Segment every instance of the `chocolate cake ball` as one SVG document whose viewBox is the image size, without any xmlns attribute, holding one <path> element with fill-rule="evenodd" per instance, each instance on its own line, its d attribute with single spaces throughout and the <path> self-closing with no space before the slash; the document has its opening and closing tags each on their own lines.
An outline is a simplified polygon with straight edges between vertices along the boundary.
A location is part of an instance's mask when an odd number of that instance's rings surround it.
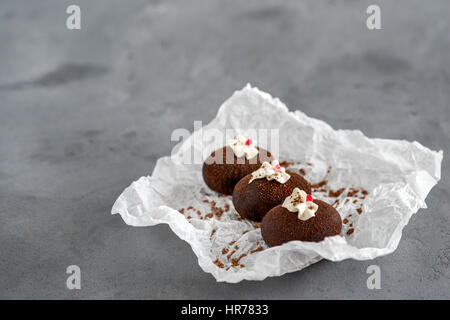
<svg viewBox="0 0 450 320">
<path fill-rule="evenodd" d="M 305 190 L 307 193 L 311 193 L 311 187 L 308 181 L 301 176 L 293 172 L 286 170 L 290 177 L 285 183 L 281 183 L 276 180 L 269 180 L 265 178 L 260 179 L 256 179 L 249 183 L 252 178 L 251 174 L 247 175 L 238 182 L 234 188 L 232 201 L 237 212 L 244 218 L 260 222 L 267 212 L 274 207 L 282 203 L 285 198 L 290 195 L 295 187 Z"/>
<path fill-rule="evenodd" d="M 342 226 L 341 217 L 334 207 L 323 201 L 315 199 L 312 201 L 319 206 L 315 214 L 315 216 L 303 221 L 298 218 L 298 213 L 290 211 L 281 205 L 276 206 L 267 213 L 263 219 L 261 225 L 261 230 L 262 236 L 266 243 L 270 247 L 277 246 L 290 241 L 296 240 L 314 242 L 322 241 L 326 237 L 340 234 Z"/>
<path fill-rule="evenodd" d="M 267 161 L 269 162 L 273 160 L 270 152 L 262 148 L 256 147 L 258 149 L 258 153 L 254 158 L 248 159 L 244 156 L 238 158 L 234 153 L 230 146 L 226 146 L 213 152 L 204 162 L 202 171 L 204 180 L 210 189 L 226 195 L 232 195 L 235 184 L 243 177 L 259 168 L 263 162 Z"/>
</svg>

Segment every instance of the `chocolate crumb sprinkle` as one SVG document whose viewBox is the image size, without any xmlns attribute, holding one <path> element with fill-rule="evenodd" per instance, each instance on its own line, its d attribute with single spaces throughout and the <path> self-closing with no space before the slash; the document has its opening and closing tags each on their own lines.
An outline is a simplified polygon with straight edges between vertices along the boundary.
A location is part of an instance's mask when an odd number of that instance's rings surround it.
<svg viewBox="0 0 450 320">
<path fill-rule="evenodd" d="M 235 267 L 239 265 L 239 261 L 244 257 L 248 255 L 246 254 L 241 254 L 238 258 L 234 258 L 231 260 L 233 268 L 234 267 Z"/>
<path fill-rule="evenodd" d="M 358 192 L 359 191 L 358 189 L 350 188 L 349 192 L 347 193 L 347 197 L 351 197 L 355 196 Z"/>
<path fill-rule="evenodd" d="M 314 189 L 316 189 L 322 187 L 328 183 L 328 180 L 323 180 L 315 184 L 313 184 L 310 186 Z"/>
<path fill-rule="evenodd" d="M 218 260 L 220 259 L 216 259 L 213 263 L 220 268 L 224 268 L 224 264 L 223 263 Z"/>
<path fill-rule="evenodd" d="M 233 250 L 228 256 L 227 254 L 227 258 L 229 261 L 231 257 L 236 251 L 237 250 Z"/>
<path fill-rule="evenodd" d="M 252 254 L 256 252 L 263 251 L 264 250 L 263 247 L 259 246 L 259 247 L 255 249 L 250 251 L 251 255 Z"/>
<path fill-rule="evenodd" d="M 329 190 L 328 196 L 331 197 L 338 197 L 344 192 L 345 188 L 341 188 L 335 191 L 331 190 Z"/>
</svg>

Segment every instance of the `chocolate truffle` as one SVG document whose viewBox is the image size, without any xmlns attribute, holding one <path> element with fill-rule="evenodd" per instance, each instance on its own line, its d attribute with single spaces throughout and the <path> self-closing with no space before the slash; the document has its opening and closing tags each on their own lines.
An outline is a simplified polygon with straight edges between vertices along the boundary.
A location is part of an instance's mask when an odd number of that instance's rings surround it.
<svg viewBox="0 0 450 320">
<path fill-rule="evenodd" d="M 232 195 L 234 187 L 239 180 L 259 168 L 263 162 L 267 161 L 269 162 L 273 160 L 270 152 L 264 149 L 257 147 L 258 153 L 255 157 L 248 159 L 244 156 L 238 158 L 230 146 L 226 146 L 213 152 L 204 162 L 202 171 L 204 180 L 210 189 L 226 195 Z"/>
<path fill-rule="evenodd" d="M 340 234 L 342 226 L 341 217 L 334 207 L 323 201 L 315 199 L 312 201 L 319 206 L 314 216 L 305 221 L 299 220 L 297 212 L 292 212 L 281 205 L 276 206 L 267 213 L 263 219 L 261 225 L 261 230 L 262 236 L 266 243 L 270 247 L 277 246 L 290 241 L 296 240 L 314 242 L 322 241 L 326 237 Z"/>
<path fill-rule="evenodd" d="M 301 176 L 293 172 L 286 170 L 290 177 L 285 183 L 281 183 L 276 180 L 269 180 L 265 178 L 255 179 L 250 183 L 249 183 L 252 178 L 252 174 L 247 175 L 238 182 L 234 188 L 232 201 L 237 212 L 244 218 L 255 221 L 261 221 L 265 214 L 274 207 L 282 203 L 285 198 L 289 196 L 296 187 L 300 188 L 308 193 L 311 193 L 310 183 Z"/>
</svg>

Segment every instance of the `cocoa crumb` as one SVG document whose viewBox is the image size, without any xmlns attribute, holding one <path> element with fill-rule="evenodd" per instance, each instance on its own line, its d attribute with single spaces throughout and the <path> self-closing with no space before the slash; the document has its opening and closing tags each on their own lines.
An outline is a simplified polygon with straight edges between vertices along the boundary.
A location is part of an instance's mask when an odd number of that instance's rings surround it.
<svg viewBox="0 0 450 320">
<path fill-rule="evenodd" d="M 215 201 L 211 201 L 210 204 L 210 208 L 213 214 L 218 218 L 220 218 L 224 212 L 224 210 L 223 209 L 216 206 L 216 202 Z"/>
<path fill-rule="evenodd" d="M 208 203 L 209 203 L 209 200 L 206 199 L 201 202 Z"/>
<path fill-rule="evenodd" d="M 306 172 L 302 167 L 300 170 L 299 168 L 299 173 L 304 176 L 305 174 L 306 176 Z"/>
<path fill-rule="evenodd" d="M 216 259 L 213 263 L 220 268 L 224 268 L 224 264 L 223 263 L 218 260 L 220 259 Z"/>
<path fill-rule="evenodd" d="M 216 230 L 217 229 L 213 229 L 210 235 L 210 240 L 214 234 L 215 234 Z"/>
<path fill-rule="evenodd" d="M 329 165 L 327 172 L 327 174 L 331 172 L 332 167 L 330 166 Z"/>
<path fill-rule="evenodd" d="M 256 222 L 253 222 L 254 229 L 255 228 L 260 228 L 260 223 Z"/>
<path fill-rule="evenodd" d="M 249 230 L 245 230 L 242 234 L 243 235 L 247 233 L 248 231 L 249 233 Z"/>
<path fill-rule="evenodd" d="M 246 266 L 244 264 L 240 264 L 240 268 L 244 268 Z"/>
<path fill-rule="evenodd" d="M 351 235 L 354 231 L 353 227 L 352 229 L 349 229 L 346 234 L 349 235 Z"/>
<path fill-rule="evenodd" d="M 237 242 L 235 241 L 231 241 L 229 244 L 229 246 L 231 246 Z"/>
<path fill-rule="evenodd" d="M 227 248 L 223 248 L 222 250 L 222 254 L 224 254 L 224 255 L 228 253 L 229 251 L 229 249 Z"/>
<path fill-rule="evenodd" d="M 347 197 L 352 197 L 356 194 L 357 194 L 359 190 L 354 188 L 350 188 L 349 192 L 347 193 Z"/>
<path fill-rule="evenodd" d="M 345 188 L 341 188 L 335 191 L 331 190 L 329 190 L 328 196 L 331 197 L 338 197 L 344 192 Z"/>
<path fill-rule="evenodd" d="M 264 250 L 263 247 L 259 246 L 259 247 L 255 249 L 250 251 L 251 255 L 252 254 L 256 252 L 263 251 Z"/>
<path fill-rule="evenodd" d="M 191 219 L 192 217 L 190 215 L 186 218 L 188 219 Z"/>
<path fill-rule="evenodd" d="M 349 200 L 347 197 L 344 203 L 345 204 L 346 204 L 350 201 Z"/>
<path fill-rule="evenodd" d="M 357 203 L 358 200 L 356 199 L 354 200 L 353 201 L 354 204 Z"/>
<path fill-rule="evenodd" d="M 211 213 L 209 213 L 205 215 L 205 219 L 206 217 L 208 219 L 213 217 L 213 214 Z"/>
<path fill-rule="evenodd" d="M 189 210 L 195 209 L 191 206 L 190 206 L 186 209 Z"/>
<path fill-rule="evenodd" d="M 182 208 L 178 210 L 181 214 L 184 214 L 185 209 L 183 208 Z"/>
<path fill-rule="evenodd" d="M 282 161 L 278 164 L 281 164 L 279 165 L 283 167 L 287 167 L 293 164 L 291 163 L 293 162 L 286 161 Z"/>
<path fill-rule="evenodd" d="M 343 221 L 344 224 L 347 224 L 349 221 L 346 217 Z"/>
<path fill-rule="evenodd" d="M 310 162 L 305 163 L 309 166 L 312 166 L 312 163 Z"/>
<path fill-rule="evenodd" d="M 362 212 L 362 208 L 361 207 L 356 209 L 358 214 L 361 214 Z"/>
<path fill-rule="evenodd" d="M 198 210 L 196 211 L 197 215 L 201 216 L 201 212 L 202 211 Z"/>
<path fill-rule="evenodd" d="M 227 213 L 229 211 L 230 207 L 230 206 L 227 202 L 224 206 L 224 209 Z"/>
<path fill-rule="evenodd" d="M 233 267 L 235 267 L 239 265 L 239 261 L 244 257 L 248 255 L 246 254 L 242 254 L 237 258 L 233 258 L 231 261 Z"/>
<path fill-rule="evenodd" d="M 227 254 L 227 259 L 230 260 L 230 258 L 236 251 L 237 250 L 233 250 L 228 256 Z"/>
<path fill-rule="evenodd" d="M 218 218 L 220 218 L 223 214 L 224 212 L 222 208 L 218 208 L 218 209 L 215 213 Z"/>
<path fill-rule="evenodd" d="M 239 248 L 239 246 L 235 245 L 235 249 L 238 250 Z"/>
<path fill-rule="evenodd" d="M 328 181 L 327 180 L 323 180 L 315 184 L 312 184 L 311 187 L 315 189 L 322 187 L 328 183 Z"/>
</svg>

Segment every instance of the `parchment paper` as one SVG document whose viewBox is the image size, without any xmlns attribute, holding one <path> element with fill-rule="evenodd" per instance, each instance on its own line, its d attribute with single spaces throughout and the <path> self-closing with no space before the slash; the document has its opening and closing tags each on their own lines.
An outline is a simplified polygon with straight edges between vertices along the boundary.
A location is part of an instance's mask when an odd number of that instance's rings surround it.
<svg viewBox="0 0 450 320">
<path fill-rule="evenodd" d="M 243 280 L 259 280 L 299 270 L 324 258 L 333 261 L 348 259 L 366 260 L 392 253 L 397 247 L 402 235 L 402 230 L 413 214 L 421 208 L 426 208 L 425 199 L 430 190 L 440 179 L 443 153 L 430 150 L 419 143 L 400 140 L 370 139 L 357 130 L 335 130 L 323 121 L 309 117 L 300 111 L 290 112 L 282 102 L 255 88 L 248 85 L 241 90 L 236 92 L 221 106 L 215 119 L 180 143 L 171 157 L 163 157 L 158 160 L 151 176 L 144 176 L 127 187 L 113 205 L 112 214 L 120 214 L 125 223 L 134 226 L 150 226 L 162 223 L 167 223 L 176 235 L 190 244 L 202 269 L 212 274 L 216 280 L 234 283 Z M 224 131 L 231 128 L 244 136 L 251 135 L 247 130 L 250 124 L 252 129 L 279 129 L 279 160 L 291 161 L 289 170 L 303 169 L 306 178 L 313 183 L 326 180 L 328 184 L 316 188 L 315 196 L 334 205 L 343 218 L 349 220 L 344 226 L 341 235 L 330 237 L 319 243 L 293 241 L 277 247 L 268 248 L 263 241 L 257 224 L 241 219 L 235 212 L 230 197 L 221 196 L 207 188 L 202 179 L 201 164 L 185 164 L 183 159 L 194 150 L 201 158 L 222 146 L 213 141 L 203 140 L 209 131 L 216 129 Z M 346 188 L 339 196 L 329 197 L 329 191 Z M 350 190 L 357 190 L 356 194 L 348 197 Z M 360 190 L 368 190 L 368 195 L 362 195 Z M 157 245 L 164 248 L 164 242 Z"/>
</svg>

